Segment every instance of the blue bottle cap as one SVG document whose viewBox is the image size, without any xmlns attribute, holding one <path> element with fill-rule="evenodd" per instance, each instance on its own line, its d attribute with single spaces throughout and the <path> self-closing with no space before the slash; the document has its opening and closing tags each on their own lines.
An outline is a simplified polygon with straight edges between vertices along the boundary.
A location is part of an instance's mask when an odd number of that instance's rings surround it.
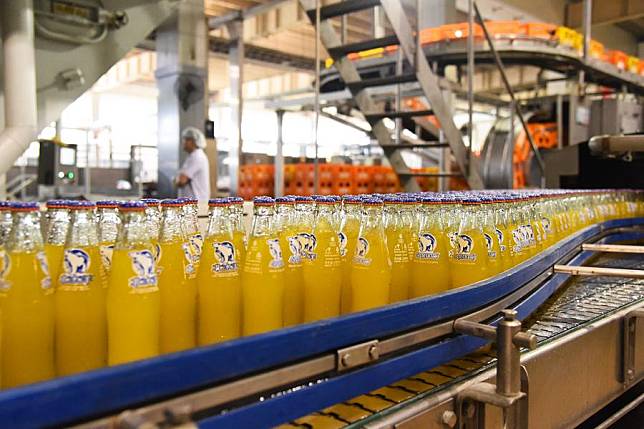
<svg viewBox="0 0 644 429">
<path fill-rule="evenodd" d="M 26 202 L 14 201 L 16 202 L 12 202 L 10 207 L 12 211 L 36 211 L 40 209 L 39 203 L 35 202 Z"/>
<path fill-rule="evenodd" d="M 94 202 L 85 200 L 71 200 L 73 201 L 68 201 L 67 207 L 72 210 L 90 210 L 95 208 L 96 206 Z"/>
<path fill-rule="evenodd" d="M 120 203 L 119 201 L 115 200 L 100 200 L 96 202 L 96 206 L 99 208 L 117 208 Z"/>
<path fill-rule="evenodd" d="M 301 203 L 302 203 L 309 202 L 307 203 L 313 202 L 313 198 L 310 196 L 296 196 L 296 202 Z"/>
<path fill-rule="evenodd" d="M 244 199 L 242 197 L 232 196 L 231 197 L 227 197 L 228 202 L 231 204 L 242 204 L 244 203 Z"/>
<path fill-rule="evenodd" d="M 333 197 L 329 196 L 317 196 L 315 197 L 314 198 L 314 202 L 315 200 L 316 204 L 325 204 L 323 205 L 329 204 L 333 204 L 335 203 L 335 199 Z"/>
<path fill-rule="evenodd" d="M 119 204 L 119 209 L 122 211 L 140 211 L 144 210 L 147 206 L 144 202 L 140 201 L 124 201 Z"/>
<path fill-rule="evenodd" d="M 183 206 L 183 202 L 181 200 L 177 199 L 165 199 L 160 202 L 161 207 L 179 207 Z"/>
<path fill-rule="evenodd" d="M 273 206 L 275 202 L 275 201 L 272 197 L 266 196 L 258 196 L 253 198 L 253 204 L 256 206 Z"/>
</svg>

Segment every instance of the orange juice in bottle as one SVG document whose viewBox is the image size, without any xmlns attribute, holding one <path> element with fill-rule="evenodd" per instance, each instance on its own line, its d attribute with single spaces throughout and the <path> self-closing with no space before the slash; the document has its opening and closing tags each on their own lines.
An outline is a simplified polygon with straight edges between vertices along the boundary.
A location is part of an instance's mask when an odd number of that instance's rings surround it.
<svg viewBox="0 0 644 429">
<path fill-rule="evenodd" d="M 340 239 L 340 252 L 342 264 L 341 308 L 341 314 L 346 314 L 350 312 L 351 302 L 351 267 L 359 232 L 361 219 L 361 199 L 357 196 L 343 196 L 343 215 L 341 221 L 340 231 L 339 235 Z"/>
<path fill-rule="evenodd" d="M 285 264 L 284 307 L 284 326 L 292 326 L 301 323 L 303 319 L 303 285 L 302 262 L 302 241 L 298 234 L 298 226 L 296 217 L 295 202 L 295 197 L 286 196 L 276 198 L 275 228 L 279 237 Z"/>
<path fill-rule="evenodd" d="M 342 271 L 340 251 L 340 238 L 338 234 L 340 230 L 339 220 L 336 210 L 336 203 L 333 197 L 321 196 L 315 198 L 316 208 L 314 221 L 308 233 L 301 233 L 304 243 L 303 266 L 302 270 L 304 291 L 303 322 L 309 322 L 340 315 L 340 306 L 342 278 Z"/>
<path fill-rule="evenodd" d="M 54 357 L 54 290 L 52 286 L 40 228 L 39 203 L 24 203 L 14 202 L 11 207 L 13 214 L 13 224 L 6 248 L 3 264 L 5 281 L 2 308 L 2 387 L 6 388 L 46 380 L 55 376 Z"/>
<path fill-rule="evenodd" d="M 216 198 L 209 200 L 209 222 L 197 280 L 199 297 L 198 340 L 200 345 L 212 344 L 237 338 L 241 335 L 241 321 L 242 313 L 241 309 L 242 293 L 240 275 L 240 267 L 237 258 L 239 254 L 233 234 L 232 224 L 229 212 L 231 203 L 225 198 Z"/>
<path fill-rule="evenodd" d="M 495 222 L 494 203 L 495 201 L 493 197 L 486 195 L 480 195 L 479 198 L 481 202 L 480 209 L 480 217 L 482 224 L 483 233 L 487 248 L 487 255 L 488 273 L 487 277 L 492 277 L 503 271 L 505 265 L 504 256 L 501 250 L 501 246 Z"/>
<path fill-rule="evenodd" d="M 392 265 L 387 246 L 382 219 L 383 204 L 381 199 L 373 197 L 366 197 L 362 200 L 363 208 L 360 230 L 351 267 L 351 312 L 363 311 L 386 305 L 389 301 Z"/>
<path fill-rule="evenodd" d="M 444 224 L 442 210 L 447 208 L 447 204 L 443 205 L 443 200 L 438 196 L 426 195 L 418 198 L 420 204 L 418 228 L 416 234 L 416 249 L 411 267 L 412 279 L 410 294 L 411 299 L 438 293 L 448 290 L 451 285 L 449 259 L 448 253 L 449 249 L 449 243 Z"/>
<path fill-rule="evenodd" d="M 13 223 L 13 215 L 11 209 L 11 203 L 8 201 L 0 201 L 0 326 L 1 324 L 1 319 L 2 303 L 8 290 L 8 286 L 6 279 L 10 263 L 8 259 L 7 250 L 7 245 Z M 0 347 L 1 345 L 1 337 L 0 339 Z M 0 386 L 2 385 L 0 379 Z"/>
<path fill-rule="evenodd" d="M 145 214 L 146 204 L 136 201 L 120 203 L 119 208 L 122 217 L 112 259 L 112 267 L 108 282 L 107 295 L 108 353 L 108 365 L 115 365 L 155 356 L 160 352 L 159 340 L 160 332 L 160 296 L 154 251 L 149 240 L 148 223 Z"/>
<path fill-rule="evenodd" d="M 397 196 L 388 196 L 384 198 L 384 228 L 389 256 L 392 264 L 389 301 L 392 303 L 402 301 L 408 299 L 411 280 L 411 261 L 410 259 L 408 230 L 403 218 L 402 208 L 403 204 L 403 197 Z"/>
<path fill-rule="evenodd" d="M 277 329 L 283 327 L 284 263 L 279 239 L 273 227 L 274 199 L 270 197 L 255 197 L 254 202 L 254 215 L 242 272 L 242 335 L 253 335 Z"/>
<path fill-rule="evenodd" d="M 177 199 L 168 199 L 161 201 L 161 216 L 160 220 L 157 259 L 158 284 L 160 295 L 160 353 L 168 353 L 188 349 L 196 346 L 196 331 L 197 295 L 196 275 L 193 260 L 181 220 L 183 203 Z"/>
<path fill-rule="evenodd" d="M 451 248 L 449 252 L 450 256 L 451 287 L 456 288 L 472 284 L 489 276 L 487 246 L 481 226 L 480 212 L 479 210 L 480 200 L 474 196 L 468 195 L 461 198 L 461 207 L 457 216 L 458 229 L 449 232 L 449 236 Z"/>
<path fill-rule="evenodd" d="M 64 248 L 62 269 L 59 276 L 55 281 L 56 288 L 55 299 L 56 333 L 55 337 L 56 367 L 58 375 L 67 375 L 103 367 L 107 361 L 107 341 L 105 299 L 105 290 L 102 273 L 103 268 L 98 245 L 98 235 L 96 219 L 94 214 L 95 204 L 88 201 L 69 201 L 68 206 L 71 213 L 71 223 Z"/>
</svg>

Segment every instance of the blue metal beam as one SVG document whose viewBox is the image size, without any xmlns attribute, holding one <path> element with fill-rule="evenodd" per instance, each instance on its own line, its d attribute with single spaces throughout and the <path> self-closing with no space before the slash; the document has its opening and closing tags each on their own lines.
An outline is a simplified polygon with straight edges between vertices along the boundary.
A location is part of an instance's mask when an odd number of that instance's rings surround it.
<svg viewBox="0 0 644 429">
<path fill-rule="evenodd" d="M 315 356 L 371 339 L 385 337 L 447 319 L 452 319 L 494 302 L 517 289 L 553 265 L 556 261 L 588 239 L 604 229 L 644 224 L 644 218 L 611 221 L 585 228 L 518 266 L 492 279 L 467 287 L 432 296 L 369 311 L 268 333 L 208 347 L 204 347 L 120 366 L 95 371 L 10 390 L 0 393 L 0 421 L 14 428 L 27 427 L 59 426 L 95 418 L 147 403 L 164 399 L 247 375 Z M 472 349 L 466 346 L 458 351 L 461 355 Z M 447 359 L 451 354 L 445 353 L 442 358 Z M 405 377 L 399 371 L 399 378 Z"/>
</svg>

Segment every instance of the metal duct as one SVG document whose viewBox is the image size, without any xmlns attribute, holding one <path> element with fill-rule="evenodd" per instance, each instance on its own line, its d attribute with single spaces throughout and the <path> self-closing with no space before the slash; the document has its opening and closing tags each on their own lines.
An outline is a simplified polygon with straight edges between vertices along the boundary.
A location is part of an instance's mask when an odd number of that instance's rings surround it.
<svg viewBox="0 0 644 429">
<path fill-rule="evenodd" d="M 4 73 L 5 119 L 5 127 L 0 134 L 0 174 L 4 174 L 24 152 L 28 146 L 37 136 L 36 72 L 35 63 L 33 0 L 12 0 L 0 2 L 0 14 L 2 21 L 2 40 L 4 55 L 3 61 Z"/>
</svg>

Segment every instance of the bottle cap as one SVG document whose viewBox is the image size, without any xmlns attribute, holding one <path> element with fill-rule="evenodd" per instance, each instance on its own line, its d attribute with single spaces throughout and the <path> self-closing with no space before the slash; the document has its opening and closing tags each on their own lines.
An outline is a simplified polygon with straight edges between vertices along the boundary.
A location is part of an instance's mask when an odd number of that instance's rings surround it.
<svg viewBox="0 0 644 429">
<path fill-rule="evenodd" d="M 295 198 L 293 197 L 287 196 L 283 196 L 281 197 L 277 197 L 275 198 L 275 202 L 276 204 L 285 205 L 290 205 L 295 204 Z"/>
<path fill-rule="evenodd" d="M 253 204 L 256 206 L 273 206 L 275 202 L 275 201 L 272 197 L 266 196 L 258 196 L 253 199 Z"/>
<path fill-rule="evenodd" d="M 177 199 L 165 199 L 160 202 L 161 207 L 181 207 L 183 206 L 183 202 L 181 200 Z"/>
<path fill-rule="evenodd" d="M 48 200 L 46 203 L 46 207 L 49 209 L 60 209 L 67 208 L 69 201 L 60 199 L 55 199 L 53 200 Z"/>
<path fill-rule="evenodd" d="M 361 204 L 361 197 L 354 195 L 344 195 L 342 198 L 343 203 L 346 204 L 353 204 L 357 205 Z"/>
<path fill-rule="evenodd" d="M 96 206 L 99 208 L 118 208 L 119 202 L 120 201 L 112 200 L 101 200 L 96 202 Z"/>
<path fill-rule="evenodd" d="M 228 198 L 212 198 L 214 199 L 209 199 L 208 203 L 209 207 L 227 207 L 230 203 Z"/>
<path fill-rule="evenodd" d="M 70 210 L 91 210 L 95 208 L 96 206 L 94 202 L 85 200 L 76 200 L 74 201 L 68 201 L 67 206 Z"/>
<path fill-rule="evenodd" d="M 436 194 L 437 195 L 424 195 L 418 198 L 419 201 L 424 205 L 437 205 L 443 203 L 443 199 L 440 195 Z"/>
<path fill-rule="evenodd" d="M 149 206 L 151 207 L 153 206 L 157 206 L 160 204 L 160 200 L 155 198 L 144 198 L 139 201 L 141 201 L 145 203 Z"/>
<path fill-rule="evenodd" d="M 242 204 L 244 203 L 244 199 L 240 197 L 227 197 L 229 204 Z"/>
<path fill-rule="evenodd" d="M 11 202 L 9 201 L 0 201 L 0 210 L 10 210 L 11 208 Z"/>
<path fill-rule="evenodd" d="M 313 202 L 313 198 L 310 196 L 296 196 L 296 202 L 299 203 L 308 203 Z"/>
<path fill-rule="evenodd" d="M 366 206 L 381 206 L 383 203 L 382 199 L 375 197 L 364 197 L 362 200 L 362 204 Z"/>
<path fill-rule="evenodd" d="M 38 211 L 39 209 L 39 203 L 35 202 L 12 202 L 11 205 L 11 210 L 14 211 L 21 212 Z"/>
<path fill-rule="evenodd" d="M 147 206 L 144 202 L 140 201 L 124 201 L 126 202 L 121 202 L 119 205 L 119 209 L 122 211 L 144 211 Z"/>
<path fill-rule="evenodd" d="M 326 205 L 335 203 L 335 199 L 333 197 L 329 196 L 315 196 L 314 199 L 317 205 L 318 204 Z"/>
</svg>

